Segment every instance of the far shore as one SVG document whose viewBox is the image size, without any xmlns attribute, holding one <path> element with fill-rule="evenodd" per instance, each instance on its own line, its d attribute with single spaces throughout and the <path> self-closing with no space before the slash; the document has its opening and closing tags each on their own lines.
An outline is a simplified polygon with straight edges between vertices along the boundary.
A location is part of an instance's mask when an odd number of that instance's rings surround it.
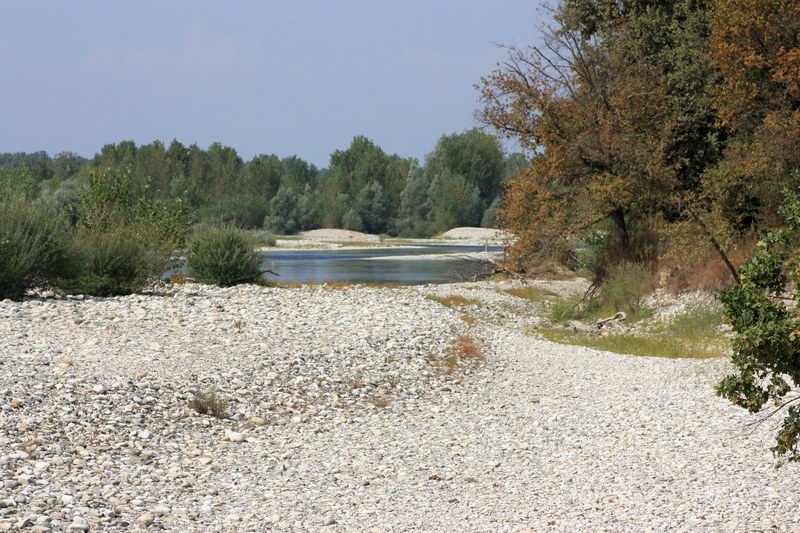
<svg viewBox="0 0 800 533">
<path fill-rule="evenodd" d="M 483 228 L 463 227 L 453 229 L 438 236 L 424 239 L 418 239 L 387 237 L 339 229 L 320 229 L 304 232 L 291 236 L 276 236 L 276 247 L 264 247 L 259 250 L 266 251 L 277 249 L 284 251 L 339 249 L 354 250 L 369 249 L 379 247 L 403 247 L 412 248 L 430 244 L 480 246 L 502 246 L 508 243 L 508 235 L 500 230 Z M 414 258 L 426 258 L 426 256 L 418 256 Z M 456 254 L 460 256 L 465 254 Z"/>
</svg>

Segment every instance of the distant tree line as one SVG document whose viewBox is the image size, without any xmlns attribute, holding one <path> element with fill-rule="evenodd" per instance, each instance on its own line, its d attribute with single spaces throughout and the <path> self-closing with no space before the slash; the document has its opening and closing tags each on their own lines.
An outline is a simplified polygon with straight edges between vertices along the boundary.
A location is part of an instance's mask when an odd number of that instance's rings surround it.
<svg viewBox="0 0 800 533">
<path fill-rule="evenodd" d="M 320 169 L 297 156 L 258 155 L 246 162 L 234 148 L 215 143 L 204 149 L 194 144 L 187 146 L 175 139 L 167 145 L 160 141 L 138 146 L 132 140 L 106 145 L 90 160 L 66 151 L 51 157 L 46 153 L 0 153 L 0 183 L 13 183 L 17 189 L 27 189 L 26 196 L 37 198 L 60 209 L 77 211 L 82 193 L 90 182 L 126 174 L 130 198 L 182 203 L 193 221 L 215 226 L 232 225 L 244 229 L 264 229 L 277 234 L 290 234 L 322 227 L 410 237 L 427 237 L 457 226 L 497 227 L 496 214 L 504 183 L 529 163 L 521 153 L 506 155 L 496 137 L 476 130 L 442 136 L 422 165 L 418 160 L 387 153 L 366 137 L 356 136 L 349 147 L 332 153 L 328 168 Z"/>
</svg>

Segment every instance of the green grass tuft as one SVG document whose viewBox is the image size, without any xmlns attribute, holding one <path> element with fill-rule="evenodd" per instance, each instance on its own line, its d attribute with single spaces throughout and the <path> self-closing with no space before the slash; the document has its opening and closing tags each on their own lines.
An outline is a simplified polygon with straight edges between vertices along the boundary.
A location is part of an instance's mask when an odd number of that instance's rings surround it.
<svg viewBox="0 0 800 533">
<path fill-rule="evenodd" d="M 582 346 L 623 354 L 672 358 L 703 358 L 726 357 L 730 355 L 730 341 L 720 330 L 723 320 L 721 310 L 698 306 L 688 310 L 671 321 L 661 323 L 646 331 L 635 334 L 614 333 L 606 335 L 590 335 L 575 333 L 558 328 L 549 328 L 538 331 L 545 339 L 563 344 Z"/>
</svg>

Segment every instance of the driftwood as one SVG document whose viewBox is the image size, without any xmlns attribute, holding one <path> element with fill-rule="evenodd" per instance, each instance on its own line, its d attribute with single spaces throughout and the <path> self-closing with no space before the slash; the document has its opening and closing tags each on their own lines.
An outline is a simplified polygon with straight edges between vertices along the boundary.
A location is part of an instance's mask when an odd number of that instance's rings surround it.
<svg viewBox="0 0 800 533">
<path fill-rule="evenodd" d="M 616 314 L 610 317 L 599 319 L 593 324 L 588 323 L 576 320 L 572 320 L 568 322 L 568 326 L 572 329 L 573 333 L 597 333 L 599 330 L 613 326 L 619 326 L 619 322 L 626 319 L 626 314 L 623 312 L 617 312 Z"/>
<path fill-rule="evenodd" d="M 596 322 L 596 327 L 600 328 L 604 327 L 607 323 L 621 321 L 626 319 L 626 314 L 623 312 L 617 312 L 616 314 L 610 317 L 602 319 L 598 319 Z"/>
</svg>

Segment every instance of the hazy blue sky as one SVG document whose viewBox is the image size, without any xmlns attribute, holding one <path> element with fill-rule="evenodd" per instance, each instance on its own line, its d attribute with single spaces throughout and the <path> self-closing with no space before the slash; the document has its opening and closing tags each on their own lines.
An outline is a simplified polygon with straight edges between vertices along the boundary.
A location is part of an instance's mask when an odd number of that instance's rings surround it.
<svg viewBox="0 0 800 533">
<path fill-rule="evenodd" d="M 473 128 L 479 93 L 472 87 L 506 55 L 492 43 L 529 44 L 537 37 L 540 17 L 537 0 L 227 0 L 223 1 L 179 0 L 59 0 L 0 0 L 0 152 L 71 151 L 90 157 L 105 144 L 129 139 L 141 144 L 156 140 L 195 143 L 204 148 L 216 140 L 237 150 L 246 160 L 261 152 L 282 157 L 295 154 L 320 166 L 327 166 L 330 152 L 348 147 L 354 135 L 364 134 L 390 153 L 423 159 L 441 135 Z"/>
</svg>

